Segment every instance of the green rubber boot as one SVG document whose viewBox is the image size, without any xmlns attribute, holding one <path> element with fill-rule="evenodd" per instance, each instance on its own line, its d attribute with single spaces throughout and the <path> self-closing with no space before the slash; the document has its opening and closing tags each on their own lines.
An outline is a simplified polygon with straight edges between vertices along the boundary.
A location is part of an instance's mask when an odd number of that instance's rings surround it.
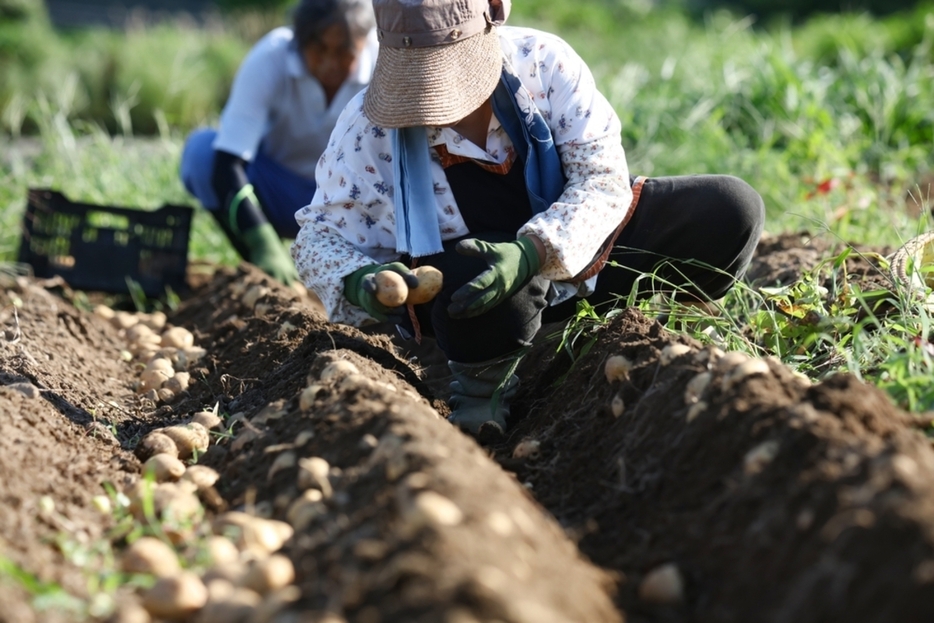
<svg viewBox="0 0 934 623">
<path fill-rule="evenodd" d="M 211 211 L 212 215 L 217 221 L 240 256 L 287 286 L 298 279 L 298 273 L 291 257 L 274 228 L 267 220 L 251 185 L 246 184 L 230 200 L 224 208 Z"/>
<path fill-rule="evenodd" d="M 448 418 L 450 422 L 474 436 L 486 438 L 503 436 L 506 428 L 506 419 L 509 414 L 509 405 L 518 390 L 519 379 L 514 373 L 519 361 L 517 356 L 485 362 L 468 364 L 449 361 L 448 364 L 454 379 L 450 384 L 451 395 L 448 402 L 453 411 Z"/>
</svg>

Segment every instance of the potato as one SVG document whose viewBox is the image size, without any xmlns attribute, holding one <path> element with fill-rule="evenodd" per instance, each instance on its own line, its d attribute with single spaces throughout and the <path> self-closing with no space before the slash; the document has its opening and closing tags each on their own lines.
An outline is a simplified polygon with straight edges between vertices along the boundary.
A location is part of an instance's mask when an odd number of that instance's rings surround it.
<svg viewBox="0 0 934 623">
<path fill-rule="evenodd" d="M 111 324 L 116 328 L 125 330 L 137 324 L 139 320 L 135 315 L 125 311 L 118 311 L 110 320 Z"/>
<path fill-rule="evenodd" d="M 280 453 L 268 470 L 267 479 L 270 482 L 278 472 L 292 468 L 296 465 L 297 457 L 294 452 L 287 451 Z"/>
<path fill-rule="evenodd" d="M 515 447 L 512 454 L 513 458 L 523 459 L 528 458 L 536 458 L 540 452 L 540 441 L 526 438 L 519 442 Z"/>
<path fill-rule="evenodd" d="M 690 347 L 684 344 L 674 343 L 663 348 L 659 358 L 660 365 L 667 366 L 673 362 L 673 360 L 691 351 Z"/>
<path fill-rule="evenodd" d="M 161 338 L 161 345 L 164 347 L 171 347 L 184 350 L 190 348 L 194 345 L 194 337 L 192 333 L 183 327 L 171 327 L 163 332 Z"/>
<path fill-rule="evenodd" d="M 618 381 L 626 380 L 634 365 L 632 361 L 621 355 L 615 355 L 608 358 L 605 363 L 604 372 L 608 383 L 612 383 Z"/>
<path fill-rule="evenodd" d="M 297 485 L 300 490 L 305 490 L 311 488 L 315 488 L 321 491 L 325 498 L 331 497 L 333 490 L 328 476 L 330 471 L 330 465 L 325 459 L 318 457 L 310 457 L 298 460 L 299 470 L 297 478 Z"/>
<path fill-rule="evenodd" d="M 276 554 L 268 558 L 255 561 L 249 565 L 247 572 L 242 581 L 243 586 L 263 595 L 290 585 L 295 580 L 295 573 L 293 565 L 290 559 L 280 554 Z"/>
<path fill-rule="evenodd" d="M 276 616 L 291 604 L 297 601 L 301 598 L 301 590 L 295 584 L 282 589 L 265 596 L 263 600 L 255 611 L 250 623 L 262 623 L 280 620 Z"/>
<path fill-rule="evenodd" d="M 179 451 L 174 441 L 168 436 L 159 431 L 153 431 L 147 435 L 140 441 L 135 450 L 135 454 L 142 462 L 157 454 L 163 453 L 178 457 Z"/>
<path fill-rule="evenodd" d="M 161 579 L 154 585 L 143 593 L 143 605 L 153 616 L 173 620 L 179 620 L 189 617 L 204 607 L 207 601 L 207 589 L 199 577 L 192 572 L 184 571 L 175 576 Z"/>
<path fill-rule="evenodd" d="M 136 392 L 142 394 L 147 392 L 152 389 L 159 390 L 167 380 L 171 378 L 174 374 L 174 370 L 170 371 L 162 369 L 151 369 L 143 372 L 140 376 L 140 382 Z"/>
<path fill-rule="evenodd" d="M 359 374 L 359 369 L 352 362 L 345 360 L 336 360 L 326 365 L 320 372 L 319 377 L 320 381 L 328 381 L 334 379 L 339 379 L 352 374 Z"/>
<path fill-rule="evenodd" d="M 170 376 L 175 375 L 174 367 L 170 359 L 162 356 L 158 353 L 150 359 L 145 368 L 144 372 L 155 370 L 160 370 L 165 372 Z"/>
<path fill-rule="evenodd" d="M 130 502 L 129 509 L 132 515 L 140 520 L 145 519 L 145 510 L 146 501 L 151 499 L 154 513 L 166 521 L 171 520 L 177 523 L 189 523 L 199 518 L 203 511 L 200 501 L 194 493 L 188 489 L 189 483 L 162 483 L 154 486 L 145 480 L 139 480 L 127 493 Z"/>
<path fill-rule="evenodd" d="M 295 530 L 287 523 L 274 520 L 268 520 L 237 511 L 230 511 L 215 518 L 212 525 L 215 534 L 223 535 L 230 534 L 241 551 L 247 550 L 262 556 L 267 556 L 279 550 L 282 546 L 292 535 Z"/>
<path fill-rule="evenodd" d="M 170 577 L 178 573 L 181 569 L 178 558 L 173 548 L 157 538 L 145 536 L 135 541 L 125 552 L 121 561 L 121 569 L 127 573 L 151 574 L 157 577 Z"/>
<path fill-rule="evenodd" d="M 147 326 L 155 331 L 161 331 L 165 326 L 167 322 L 167 318 L 165 313 L 160 311 L 156 311 L 149 314 L 139 314 L 139 322 Z"/>
<path fill-rule="evenodd" d="M 105 320 L 109 320 L 113 319 L 116 313 L 113 309 L 103 304 L 100 304 L 94 307 L 94 313 Z"/>
<path fill-rule="evenodd" d="M 156 482 L 160 482 L 175 481 L 180 479 L 186 471 L 185 465 L 177 457 L 170 454 L 160 453 L 149 458 L 143 466 L 143 474 L 152 474 Z"/>
<path fill-rule="evenodd" d="M 261 601 L 261 597 L 253 591 L 238 588 L 235 592 L 223 599 L 212 598 L 199 614 L 197 619 L 198 623 L 227 623 L 252 621 L 255 612 Z"/>
<path fill-rule="evenodd" d="M 126 340 L 131 343 L 141 343 L 145 342 L 149 343 L 158 342 L 158 336 L 153 332 L 151 328 L 143 324 L 136 324 L 125 330 L 125 336 Z"/>
<path fill-rule="evenodd" d="M 199 424 L 208 430 L 212 430 L 222 425 L 223 421 L 221 417 L 212 411 L 202 411 L 194 414 L 192 417 L 192 423 L 196 423 Z"/>
<path fill-rule="evenodd" d="M 238 559 L 222 563 L 216 563 L 204 572 L 203 576 L 203 581 L 207 584 L 220 580 L 228 582 L 235 586 L 238 586 L 246 572 L 246 564 L 239 560 L 240 553 L 237 549 L 237 555 Z"/>
<path fill-rule="evenodd" d="M 207 489 L 215 485 L 219 479 L 219 475 L 217 471 L 209 467 L 201 465 L 192 465 L 187 468 L 181 478 L 184 481 L 193 483 L 198 490 Z"/>
<path fill-rule="evenodd" d="M 459 525 L 463 520 L 464 516 L 462 510 L 451 500 L 433 491 L 423 491 L 416 495 L 413 502 L 405 511 L 404 518 L 407 530 L 414 531 L 424 526 L 436 527 L 449 527 Z"/>
<path fill-rule="evenodd" d="M 169 427 L 162 429 L 162 433 L 172 439 L 178 448 L 179 458 L 184 459 L 190 458 L 196 451 L 200 453 L 206 451 L 209 446 L 210 440 L 208 431 L 201 424 L 191 423 L 186 425 Z"/>
<path fill-rule="evenodd" d="M 163 384 L 163 388 L 170 390 L 176 395 L 183 393 L 188 389 L 190 381 L 190 374 L 187 372 L 177 372 Z"/>
<path fill-rule="evenodd" d="M 415 268 L 412 272 L 418 277 L 418 286 L 410 290 L 405 304 L 417 305 L 426 303 L 430 301 L 439 293 L 443 286 L 443 274 L 437 268 L 430 266 L 422 266 Z"/>
<path fill-rule="evenodd" d="M 625 409 L 625 404 L 623 398 L 618 392 L 611 401 L 611 410 L 615 418 L 619 418 L 623 413 Z"/>
<path fill-rule="evenodd" d="M 151 623 L 152 620 L 149 614 L 134 597 L 126 596 L 121 596 L 118 600 L 114 612 L 108 620 L 107 618 L 108 623 Z"/>
<path fill-rule="evenodd" d="M 241 300 L 244 306 L 251 309 L 254 308 L 259 299 L 265 296 L 269 293 L 269 289 L 263 285 L 256 284 L 247 289 Z"/>
<path fill-rule="evenodd" d="M 638 594 L 641 600 L 651 603 L 662 604 L 673 604 L 681 601 L 684 596 L 684 580 L 677 566 L 671 563 L 667 563 L 653 569 L 644 577 L 638 588 Z"/>
<path fill-rule="evenodd" d="M 376 288 L 377 286 L 376 297 L 379 302 L 388 307 L 397 307 L 405 304 L 409 293 L 409 289 L 401 275 L 391 270 L 383 270 L 375 274 Z"/>
<path fill-rule="evenodd" d="M 238 562 L 239 558 L 239 552 L 233 542 L 224 536 L 212 535 L 207 542 L 207 551 L 212 565 L 221 565 Z"/>
</svg>

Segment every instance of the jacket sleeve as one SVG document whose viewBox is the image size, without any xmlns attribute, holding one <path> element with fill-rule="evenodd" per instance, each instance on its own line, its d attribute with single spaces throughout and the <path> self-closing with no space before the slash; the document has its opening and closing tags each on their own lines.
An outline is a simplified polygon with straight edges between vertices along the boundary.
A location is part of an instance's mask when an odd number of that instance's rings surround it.
<svg viewBox="0 0 934 623">
<path fill-rule="evenodd" d="M 536 81 L 531 83 L 530 96 L 549 122 L 567 180 L 563 193 L 550 208 L 535 216 L 519 230 L 519 235 L 535 234 L 544 244 L 548 255 L 540 273 L 546 278 L 557 281 L 569 279 L 585 268 L 595 256 L 601 245 L 629 213 L 632 196 L 627 160 L 620 141 L 621 123 L 611 105 L 597 89 L 592 73 L 583 61 L 566 43 L 553 35 L 539 41 L 532 59 Z M 526 81 L 531 72 L 525 71 Z"/>
</svg>

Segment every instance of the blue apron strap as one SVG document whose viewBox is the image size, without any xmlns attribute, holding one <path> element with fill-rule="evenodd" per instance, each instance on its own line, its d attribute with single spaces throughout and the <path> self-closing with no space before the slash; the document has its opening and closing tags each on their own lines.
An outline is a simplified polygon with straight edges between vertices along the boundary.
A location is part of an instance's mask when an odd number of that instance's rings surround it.
<svg viewBox="0 0 934 623">
<path fill-rule="evenodd" d="M 564 189 L 566 181 L 551 131 L 543 117 L 535 108 L 523 113 L 515 97 L 522 87 L 521 82 L 504 67 L 500 81 L 493 93 L 492 102 L 494 112 L 513 144 L 517 155 L 525 163 L 525 178 L 533 214 L 542 212 L 552 205 L 560 196 Z"/>
</svg>

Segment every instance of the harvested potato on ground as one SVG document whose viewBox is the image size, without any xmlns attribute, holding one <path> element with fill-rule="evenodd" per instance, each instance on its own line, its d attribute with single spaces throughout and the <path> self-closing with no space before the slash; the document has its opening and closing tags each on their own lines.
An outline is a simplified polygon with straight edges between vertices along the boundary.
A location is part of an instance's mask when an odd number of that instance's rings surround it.
<svg viewBox="0 0 934 623">
<path fill-rule="evenodd" d="M 190 483 L 163 483 L 155 485 L 144 480 L 139 480 L 127 493 L 130 502 L 129 511 L 135 517 L 141 520 L 146 518 L 147 504 L 151 501 L 153 512 L 165 521 L 189 524 L 200 517 L 203 510 L 200 501 L 190 488 Z"/>
<path fill-rule="evenodd" d="M 178 481 L 186 472 L 186 467 L 177 457 L 170 454 L 161 453 L 153 456 L 146 461 L 143 467 L 143 475 L 152 474 L 156 482 Z"/>
<path fill-rule="evenodd" d="M 152 619 L 150 615 L 137 600 L 136 597 L 126 596 L 119 597 L 113 613 L 107 623 L 151 623 Z"/>
<path fill-rule="evenodd" d="M 148 372 L 154 370 L 162 370 L 170 375 L 174 375 L 174 367 L 172 361 L 166 357 L 159 356 L 159 350 L 151 359 L 149 359 L 144 372 Z"/>
<path fill-rule="evenodd" d="M 629 374 L 633 367 L 633 362 L 621 355 L 616 355 L 608 358 L 605 363 L 604 368 L 604 372 L 608 383 L 625 380 L 628 378 Z"/>
<path fill-rule="evenodd" d="M 176 575 L 181 569 L 178 558 L 173 548 L 157 538 L 145 536 L 135 541 L 125 552 L 121 561 L 121 567 L 124 572 L 131 573 L 151 574 L 157 577 L 167 577 Z"/>
<path fill-rule="evenodd" d="M 163 347 L 170 347 L 178 349 L 187 349 L 193 347 L 194 343 L 194 337 L 192 333 L 183 327 L 171 327 L 163 332 L 161 338 L 161 343 Z"/>
<path fill-rule="evenodd" d="M 263 285 L 256 284 L 247 289 L 241 300 L 244 306 L 251 309 L 254 308 L 258 300 L 269 293 L 269 289 Z"/>
<path fill-rule="evenodd" d="M 418 286 L 409 290 L 408 296 L 405 302 L 412 305 L 423 304 L 433 300 L 443 287 L 443 275 L 440 270 L 431 266 L 423 266 L 415 268 L 412 272 L 418 277 Z"/>
<path fill-rule="evenodd" d="M 192 423 L 196 423 L 202 425 L 205 429 L 210 430 L 220 427 L 223 422 L 222 418 L 212 411 L 203 411 L 194 414 L 192 418 Z"/>
<path fill-rule="evenodd" d="M 273 520 L 269 520 L 236 511 L 232 511 L 216 517 L 212 525 L 215 534 L 222 535 L 230 535 L 241 551 L 247 550 L 263 556 L 267 556 L 279 550 L 282 546 L 292 535 L 294 531 L 290 525 L 284 522 Z"/>
<path fill-rule="evenodd" d="M 171 390 L 176 395 L 180 394 L 188 390 L 190 379 L 190 374 L 187 372 L 177 372 L 163 384 L 163 388 Z"/>
<path fill-rule="evenodd" d="M 212 535 L 207 542 L 207 551 L 211 563 L 215 565 L 222 565 L 236 562 L 239 558 L 239 551 L 231 540 L 222 536 Z"/>
<path fill-rule="evenodd" d="M 143 324 L 136 324 L 125 330 L 125 337 L 128 342 L 137 343 L 145 341 L 150 342 L 154 341 L 158 342 L 158 337 L 151 328 Z"/>
<path fill-rule="evenodd" d="M 185 481 L 193 483 L 198 490 L 206 489 L 215 485 L 219 479 L 219 473 L 210 467 L 199 465 L 193 465 L 187 468 L 181 478 Z"/>
<path fill-rule="evenodd" d="M 222 599 L 211 599 L 208 603 L 199 613 L 197 619 L 198 623 L 225 623 L 249 621 L 255 620 L 253 616 L 261 601 L 261 597 L 253 591 L 238 589 L 227 597 Z"/>
<path fill-rule="evenodd" d="M 651 603 L 664 604 L 670 604 L 682 601 L 684 596 L 684 580 L 676 564 L 668 563 L 655 568 L 646 574 L 638 588 L 638 593 L 641 600 Z"/>
<path fill-rule="evenodd" d="M 143 605 L 153 616 L 165 618 L 171 620 L 178 620 L 191 616 L 206 605 L 207 599 L 207 590 L 200 578 L 192 572 L 184 571 L 175 576 L 158 580 L 155 585 L 143 592 Z"/>
<path fill-rule="evenodd" d="M 147 326 L 154 331 L 161 331 L 165 326 L 167 322 L 167 318 L 165 313 L 160 311 L 156 311 L 149 314 L 139 314 L 139 322 Z"/>
<path fill-rule="evenodd" d="M 112 320 L 116 314 L 116 313 L 113 309 L 103 304 L 99 304 L 94 307 L 94 313 L 98 316 L 106 320 Z"/>
<path fill-rule="evenodd" d="M 208 449 L 210 441 L 209 433 L 202 425 L 195 423 L 188 423 L 190 424 L 168 427 L 160 431 L 174 441 L 181 459 L 188 459 L 196 452 L 204 452 Z"/>
<path fill-rule="evenodd" d="M 117 311 L 111 319 L 111 324 L 118 329 L 127 329 L 137 324 L 139 320 L 135 315 L 124 311 Z"/>
<path fill-rule="evenodd" d="M 407 298 L 409 293 L 409 289 L 401 275 L 391 270 L 383 270 L 376 273 L 374 277 L 376 284 L 376 297 L 379 302 L 388 307 L 397 307 L 405 304 Z"/>
<path fill-rule="evenodd" d="M 144 437 L 137 445 L 135 451 L 136 456 L 142 461 L 146 461 L 151 457 L 157 454 L 163 453 L 178 457 L 179 451 L 177 446 L 171 437 L 164 434 L 160 431 L 153 431 Z"/>
<path fill-rule="evenodd" d="M 138 388 L 136 393 L 143 394 L 151 390 L 159 390 L 167 380 L 174 375 L 174 369 L 170 372 L 163 369 L 152 369 L 143 372 L 140 376 Z"/>
<path fill-rule="evenodd" d="M 295 578 L 295 572 L 291 560 L 281 554 L 277 554 L 265 559 L 257 560 L 250 564 L 242 582 L 244 586 L 262 595 L 281 589 L 291 584 Z"/>
</svg>

